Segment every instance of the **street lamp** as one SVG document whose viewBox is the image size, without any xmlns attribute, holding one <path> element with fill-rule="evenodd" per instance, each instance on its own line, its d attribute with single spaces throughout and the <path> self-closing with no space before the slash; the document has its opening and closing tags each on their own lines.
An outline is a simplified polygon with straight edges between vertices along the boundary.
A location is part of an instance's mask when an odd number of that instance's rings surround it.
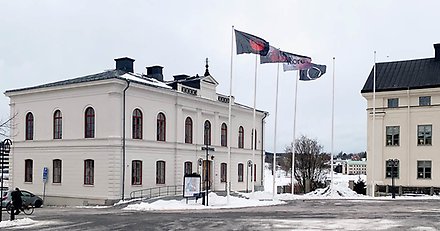
<svg viewBox="0 0 440 231">
<path fill-rule="evenodd" d="M 397 159 L 388 159 L 387 162 L 389 168 L 390 166 L 391 170 L 392 188 L 392 197 L 394 200 L 395 196 L 395 179 L 393 178 L 397 177 L 397 173 L 396 168 L 397 168 L 399 164 L 399 160 Z"/>
<path fill-rule="evenodd" d="M 1 197 L 0 204 L 0 223 L 2 220 L 2 214 L 3 206 L 1 202 L 2 199 L 3 201 L 3 193 L 4 171 L 4 157 L 6 154 L 9 155 L 12 143 L 12 142 L 10 139 L 6 139 L 0 142 L 0 147 L 1 165 L 1 175 L 0 194 L 0 199 Z"/>
</svg>

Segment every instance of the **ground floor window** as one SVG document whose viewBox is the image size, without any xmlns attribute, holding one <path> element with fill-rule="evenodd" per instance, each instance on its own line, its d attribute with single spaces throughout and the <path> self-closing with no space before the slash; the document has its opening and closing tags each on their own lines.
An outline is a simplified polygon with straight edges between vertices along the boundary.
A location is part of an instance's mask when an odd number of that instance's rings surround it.
<svg viewBox="0 0 440 231">
<path fill-rule="evenodd" d="M 185 175 L 193 173 L 192 172 L 192 162 L 191 162 L 188 161 L 184 163 L 184 173 Z"/>
<path fill-rule="evenodd" d="M 61 183 L 61 175 L 62 161 L 60 159 L 56 159 L 54 160 L 53 161 L 53 183 Z"/>
<path fill-rule="evenodd" d="M 94 185 L 94 160 L 88 159 L 86 160 L 84 160 L 84 185 Z"/>
<path fill-rule="evenodd" d="M 25 182 L 31 183 L 33 180 L 33 160 L 31 159 L 26 159 L 25 162 Z"/>
<path fill-rule="evenodd" d="M 386 163 L 386 178 L 392 178 L 392 173 L 395 173 L 393 174 L 395 178 L 399 178 L 399 176 L 400 162 L 395 160 L 387 160 Z"/>
<path fill-rule="evenodd" d="M 156 164 L 156 184 L 165 184 L 165 161 L 157 161 Z"/>
<path fill-rule="evenodd" d="M 133 160 L 132 163 L 132 185 L 142 185 L 142 161 L 138 160 Z"/>
<path fill-rule="evenodd" d="M 226 182 L 227 180 L 227 164 L 225 163 L 221 163 L 221 176 L 220 178 L 221 182 Z"/>
<path fill-rule="evenodd" d="M 432 170 L 431 168 L 432 164 L 431 161 L 417 161 L 417 178 L 422 179 L 429 179 L 431 178 L 431 174 Z"/>
<path fill-rule="evenodd" d="M 243 182 L 243 173 L 244 167 L 242 163 L 239 163 L 238 166 L 238 182 Z"/>
</svg>

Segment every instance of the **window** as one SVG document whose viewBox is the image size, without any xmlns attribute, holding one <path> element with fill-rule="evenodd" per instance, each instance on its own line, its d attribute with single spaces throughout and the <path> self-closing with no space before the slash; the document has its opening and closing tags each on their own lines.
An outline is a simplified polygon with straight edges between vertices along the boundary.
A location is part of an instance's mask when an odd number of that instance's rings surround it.
<svg viewBox="0 0 440 231">
<path fill-rule="evenodd" d="M 54 159 L 53 162 L 53 183 L 61 183 L 62 166 L 62 161 L 59 159 Z"/>
<path fill-rule="evenodd" d="M 132 185 L 142 185 L 142 161 L 138 160 L 133 160 L 132 163 Z"/>
<path fill-rule="evenodd" d="M 418 125 L 418 145 L 432 145 L 432 125 Z"/>
<path fill-rule="evenodd" d="M 431 161 L 417 161 L 417 178 L 420 179 L 431 179 L 431 171 L 432 173 L 431 165 L 432 167 Z"/>
<path fill-rule="evenodd" d="M 401 126 L 386 126 L 386 146 L 399 146 L 400 127 Z"/>
<path fill-rule="evenodd" d="M 95 112 L 93 108 L 89 107 L 88 107 L 85 112 L 85 138 L 94 138 L 95 134 Z"/>
<path fill-rule="evenodd" d="M 243 182 L 243 177 L 244 167 L 242 163 L 239 163 L 238 166 L 238 182 Z"/>
<path fill-rule="evenodd" d="M 251 135 L 251 149 L 257 149 L 257 132 L 254 128 L 253 131 Z M 255 130 L 255 136 L 254 136 L 253 132 L 254 133 Z"/>
<path fill-rule="evenodd" d="M 163 113 L 159 113 L 157 117 L 157 141 L 165 141 L 166 139 L 166 119 L 164 114 Z"/>
<path fill-rule="evenodd" d="M 255 163 L 254 166 L 253 171 L 254 181 L 256 181 L 257 176 L 256 172 L 257 166 Z"/>
<path fill-rule="evenodd" d="M 187 161 L 187 162 L 184 163 L 184 172 L 185 176 L 187 174 L 191 174 L 192 172 L 192 162 Z"/>
<path fill-rule="evenodd" d="M 88 159 L 86 160 L 84 160 L 84 185 L 94 185 L 94 160 Z"/>
<path fill-rule="evenodd" d="M 392 99 L 388 99 L 388 108 L 397 108 L 399 105 L 399 99 L 397 98 L 390 98 Z"/>
<path fill-rule="evenodd" d="M 222 123 L 221 128 L 221 146 L 226 147 L 227 145 L 227 125 L 224 123 Z"/>
<path fill-rule="evenodd" d="M 29 159 L 26 159 L 25 162 L 25 182 L 32 183 L 33 179 L 33 160 Z"/>
<path fill-rule="evenodd" d="M 26 136 L 26 140 L 33 140 L 34 123 L 34 119 L 33 114 L 29 112 L 26 116 L 26 130 L 25 134 Z"/>
<path fill-rule="evenodd" d="M 398 161 L 393 161 L 387 160 L 386 163 L 386 178 L 391 178 L 392 176 L 391 172 L 394 172 L 394 176 L 395 178 L 399 178 L 399 170 L 400 162 Z"/>
<path fill-rule="evenodd" d="M 204 124 L 204 144 L 207 145 L 211 145 L 211 124 L 207 119 Z"/>
<path fill-rule="evenodd" d="M 431 96 L 421 96 L 423 97 L 419 97 L 419 106 L 427 106 L 431 105 Z"/>
<path fill-rule="evenodd" d="M 244 148 L 244 129 L 241 125 L 239 128 L 238 141 L 238 148 Z"/>
<path fill-rule="evenodd" d="M 139 109 L 135 109 L 133 112 L 132 119 L 132 138 L 135 139 L 142 139 L 142 132 L 143 134 L 142 127 L 142 113 Z"/>
<path fill-rule="evenodd" d="M 165 184 L 165 161 L 157 161 L 156 164 L 156 184 Z"/>
<path fill-rule="evenodd" d="M 226 182 L 227 180 L 227 164 L 225 163 L 221 163 L 221 172 L 220 181 L 222 182 Z"/>
<path fill-rule="evenodd" d="M 56 139 L 62 139 L 62 115 L 60 110 L 56 110 L 54 113 L 53 120 L 53 138 Z"/>
<path fill-rule="evenodd" d="M 187 117 L 185 121 L 185 143 L 192 144 L 192 138 L 193 134 L 192 127 L 193 127 L 192 123 L 192 119 L 189 117 Z"/>
</svg>

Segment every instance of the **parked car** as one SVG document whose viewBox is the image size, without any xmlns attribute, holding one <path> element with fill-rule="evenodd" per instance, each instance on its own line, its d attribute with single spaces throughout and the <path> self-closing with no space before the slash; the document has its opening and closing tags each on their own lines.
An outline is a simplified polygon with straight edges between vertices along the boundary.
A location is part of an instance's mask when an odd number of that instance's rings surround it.
<svg viewBox="0 0 440 231">
<path fill-rule="evenodd" d="M 41 207 L 43 204 L 43 199 L 36 195 L 32 193 L 25 190 L 20 190 L 23 196 L 22 195 L 23 204 L 26 205 L 31 205 L 37 208 Z M 11 204 L 11 192 L 13 192 L 13 190 L 11 190 L 3 192 L 2 200 L 2 204 L 3 208 L 7 208 L 6 207 L 10 202 Z"/>
</svg>

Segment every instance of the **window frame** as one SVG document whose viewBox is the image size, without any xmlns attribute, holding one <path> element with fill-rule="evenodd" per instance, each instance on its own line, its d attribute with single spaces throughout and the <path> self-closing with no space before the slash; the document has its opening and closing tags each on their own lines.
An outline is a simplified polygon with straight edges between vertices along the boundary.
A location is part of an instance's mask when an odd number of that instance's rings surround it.
<svg viewBox="0 0 440 231">
<path fill-rule="evenodd" d="M 132 175 L 131 184 L 134 185 L 142 185 L 142 169 L 143 161 L 141 160 L 132 160 Z"/>
<path fill-rule="evenodd" d="M 220 166 L 220 182 L 222 183 L 226 183 L 227 181 L 227 163 L 221 163 Z"/>
<path fill-rule="evenodd" d="M 62 139 L 62 114 L 60 110 L 56 110 L 54 113 L 53 118 L 53 139 Z"/>
<path fill-rule="evenodd" d="M 132 117 L 132 139 L 143 139 L 143 114 L 141 110 L 137 108 L 133 110 Z"/>
<path fill-rule="evenodd" d="M 227 145 L 227 128 L 228 130 L 226 123 L 222 123 L 221 128 L 221 142 L 220 142 L 222 147 L 227 147 L 228 143 Z"/>
<path fill-rule="evenodd" d="M 417 145 L 420 146 L 432 146 L 432 138 L 433 134 L 432 133 L 433 129 L 432 128 L 432 124 L 426 124 L 424 125 L 417 125 Z M 423 130 L 420 129 L 423 128 Z M 427 129 L 428 128 L 430 129 Z M 430 131 L 427 131 L 428 130 Z"/>
<path fill-rule="evenodd" d="M 238 163 L 238 168 L 237 172 L 238 178 L 238 182 L 243 182 L 244 180 L 244 167 L 243 163 Z"/>
<path fill-rule="evenodd" d="M 419 99 L 419 106 L 430 106 L 431 104 L 431 96 L 420 96 Z"/>
<path fill-rule="evenodd" d="M 165 184 L 166 180 L 166 162 L 162 160 L 158 160 L 160 161 L 156 161 L 156 184 Z"/>
<path fill-rule="evenodd" d="M 391 165 L 389 160 L 386 160 L 385 163 L 385 178 L 390 179 L 392 178 L 391 173 Z M 397 166 L 396 169 L 395 175 L 394 178 L 400 178 L 400 161 L 399 161 Z"/>
<path fill-rule="evenodd" d="M 386 140 L 385 145 L 388 146 L 400 146 L 400 126 L 386 126 Z M 397 134 L 396 132 L 397 129 Z M 396 137 L 397 135 L 397 139 Z"/>
<path fill-rule="evenodd" d="M 33 160 L 31 159 L 25 159 L 25 177 L 24 182 L 27 183 L 32 183 L 33 181 Z"/>
<path fill-rule="evenodd" d="M 94 186 L 94 160 L 92 159 L 88 159 L 84 160 L 84 185 Z"/>
<path fill-rule="evenodd" d="M 430 160 L 417 160 L 417 179 L 432 179 L 432 161 Z M 429 166 L 426 164 L 429 163 Z M 429 171 L 426 170 L 429 169 Z M 427 176 L 428 175 L 430 176 Z"/>
<path fill-rule="evenodd" d="M 84 122 L 85 120 L 84 134 L 84 138 L 95 138 L 95 111 L 93 107 L 87 107 L 85 111 L 85 117 Z"/>
<path fill-rule="evenodd" d="M 185 162 L 184 163 L 184 175 L 191 174 L 192 174 L 192 163 L 191 161 L 187 161 Z"/>
<path fill-rule="evenodd" d="M 194 143 L 193 142 L 193 122 L 191 118 L 191 117 L 188 116 L 185 120 L 185 143 L 190 144 Z"/>
<path fill-rule="evenodd" d="M 32 112 L 28 112 L 26 115 L 26 121 L 25 136 L 25 140 L 33 140 L 34 134 L 34 117 Z"/>
<path fill-rule="evenodd" d="M 60 159 L 54 159 L 53 162 L 53 168 L 52 179 L 52 183 L 59 184 L 62 182 L 62 160 Z"/>
<path fill-rule="evenodd" d="M 166 141 L 166 117 L 164 113 L 163 112 L 159 112 L 157 115 L 157 121 L 156 126 L 157 124 L 156 136 L 156 140 L 159 141 Z"/>
<path fill-rule="evenodd" d="M 390 108 L 398 108 L 399 106 L 399 98 L 388 98 L 387 101 L 387 107 Z"/>
<path fill-rule="evenodd" d="M 238 148 L 244 148 L 244 130 L 243 126 L 241 126 L 239 127 L 238 136 Z"/>
<path fill-rule="evenodd" d="M 211 145 L 211 124 L 209 120 L 206 120 L 204 123 L 204 128 L 203 126 L 204 132 L 204 145 Z"/>
</svg>

